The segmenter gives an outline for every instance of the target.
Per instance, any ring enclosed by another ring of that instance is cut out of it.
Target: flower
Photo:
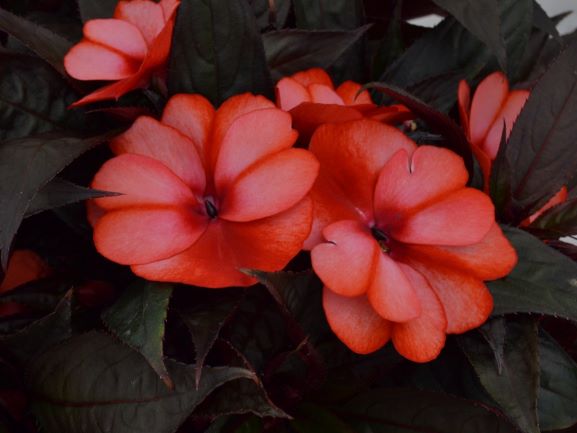
[[[49,275],[49,269],[42,259],[34,252],[30,250],[22,249],[13,252],[8,264],[4,278],[0,286],[0,293],[4,293],[13,289],[19,286]],[[20,304],[13,302],[0,304],[0,316],[5,316],[20,313],[24,311],[24,307]]]
[[[255,280],[239,271],[242,267],[269,271],[280,270],[298,253],[310,231],[312,219],[312,204],[307,195],[318,173],[318,161],[308,150],[292,148],[298,134],[292,129],[290,116],[263,97],[244,94],[231,97],[217,110],[201,95],[176,95],[169,100],[160,121],[144,116],[139,118],[128,131],[113,140],[110,147],[117,156],[106,162],[96,175],[92,183],[93,188],[123,193],[124,195],[95,199],[89,211],[89,218],[94,226],[94,240],[97,250],[112,261],[131,266],[134,273],[149,280],[177,282],[214,288],[255,284]]]
[[[323,282],[323,305],[329,325],[340,340],[356,353],[365,354],[377,350],[391,339],[398,352],[410,360],[422,362],[434,359],[443,347],[447,333],[462,333],[479,326],[488,318],[493,306],[492,297],[483,281],[506,276],[516,263],[516,253],[495,222],[493,204],[483,192],[467,187],[468,173],[461,158],[449,150],[431,146],[416,147],[415,143],[394,127],[370,120],[360,120],[346,123],[324,125],[318,128],[311,140],[310,149],[320,162],[319,175],[311,193],[315,214],[312,233],[308,241],[314,270]]]
[[[502,72],[495,72],[484,79],[477,88],[471,102],[469,85],[463,79],[459,84],[458,93],[459,113],[472,150],[480,165],[484,176],[485,191],[488,191],[492,163],[496,157],[500,146],[504,124],[506,137],[508,139],[515,121],[529,96],[528,90],[510,90],[508,80]]]
[[[276,84],[276,94],[277,106],[286,111],[290,112],[293,118],[294,126],[304,138],[308,139],[319,125],[326,123],[335,123],[360,119],[367,117],[387,123],[396,123],[411,119],[413,117],[408,109],[401,105],[394,105],[386,107],[379,107],[373,103],[368,91],[361,91],[362,87],[360,84],[350,81],[345,82],[335,89],[332,80],[326,72],[319,68],[313,68],[282,79]]]
[[[509,138],[514,124],[530,94],[528,90],[509,90],[509,84],[505,75],[500,72],[495,72],[484,79],[477,88],[471,102],[469,85],[463,79],[459,84],[458,94],[459,110],[460,116],[473,152],[481,167],[483,174],[485,191],[488,191],[492,164],[496,157],[501,143],[503,129],[505,125],[505,139]],[[544,206],[521,223],[522,227],[528,225],[550,208],[565,201],[568,194],[567,188],[563,186]]]
[[[72,105],[77,106],[108,99],[116,99],[134,89],[146,87],[154,76],[164,76],[170,50],[172,34],[179,0],[162,0],[158,3],[151,0],[121,0],[116,7],[113,18],[89,20],[84,26],[83,32],[84,36],[81,42],[72,47],[65,57],[64,66],[69,75],[78,80],[107,80],[116,82],[95,91]]]

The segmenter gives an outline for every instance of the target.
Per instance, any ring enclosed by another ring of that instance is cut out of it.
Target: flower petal
[[[374,310],[382,317],[393,322],[405,322],[417,318],[421,314],[422,308],[416,293],[409,280],[399,266],[388,254],[379,251],[376,259],[373,278],[367,293],[367,297]]]
[[[392,226],[390,233],[396,240],[406,243],[432,245],[448,245],[452,246],[467,245],[480,242],[490,230],[494,222],[494,210],[492,202],[487,195],[475,189],[469,188],[464,188],[447,195],[442,199],[418,211],[400,223]]]
[[[308,88],[313,103],[331,104],[338,105],[344,105],[344,102],[341,97],[337,94],[333,88],[326,85],[318,84],[311,84]]]
[[[460,80],[458,88],[458,106],[461,124],[467,135],[469,137],[470,134],[469,129],[470,125],[469,118],[470,107],[471,103],[470,94],[470,87],[465,80]]]
[[[311,252],[311,258],[314,271],[328,288],[333,292],[343,296],[354,297],[364,294],[373,278],[376,255],[380,253],[378,246],[368,230],[360,222],[347,220],[337,222],[328,226],[324,229],[323,234],[327,242],[317,245]]]
[[[336,90],[337,94],[342,98],[343,102],[347,105],[374,104],[369,93],[367,90],[359,91],[362,89],[361,85],[352,81],[344,81]]]
[[[282,269],[299,251],[309,231],[312,213],[310,200],[306,199],[287,211],[269,218],[247,223],[235,223],[219,220],[211,223],[207,230],[193,246],[182,253],[163,261],[132,267],[134,273],[144,278],[156,281],[178,282],[212,288],[235,286],[248,286],[254,284],[256,280],[238,271],[243,268],[277,271]]]
[[[196,202],[189,188],[170,170],[162,163],[149,157],[135,154],[122,154],[106,162],[96,174],[92,183],[92,188],[106,191],[122,193],[123,195],[99,198],[94,200],[95,204],[104,209],[116,209],[129,206],[154,205],[170,205],[193,206]]]
[[[291,110],[290,113],[293,119],[293,125],[295,129],[299,131],[301,141],[308,144],[312,135],[319,126],[326,123],[338,123],[363,119],[363,115],[355,108],[342,105],[328,104],[321,104],[309,102],[304,102]]]
[[[166,125],[171,126],[191,139],[204,161],[205,155],[205,148],[208,142],[215,111],[212,105],[206,98],[201,95],[178,94],[169,99],[164,110],[162,118],[162,123]]]
[[[164,13],[161,5],[149,0],[120,0],[115,8],[114,18],[127,21],[137,27],[141,32],[149,47],[151,46],[155,38],[161,31],[165,24]]]
[[[462,333],[480,326],[486,321],[493,309],[493,297],[485,285],[480,279],[465,272],[440,266],[432,266],[428,263],[412,259],[408,264],[418,272],[425,277],[441,302],[447,318],[447,333],[457,334]]]
[[[295,149],[291,148],[274,154],[260,160],[249,167],[224,191],[220,211],[220,217],[230,221],[249,221],[270,216],[286,210],[293,206],[302,199],[310,190],[318,174],[319,164],[315,157],[309,152],[303,149]]]
[[[386,162],[399,150],[404,149],[411,154],[416,147],[415,143],[395,128],[375,121],[362,119],[357,121],[334,124],[328,124],[320,126],[313,136],[310,145],[310,149],[317,157],[321,165],[319,177],[326,177],[328,182],[332,183],[354,210],[360,213],[363,218],[368,222],[372,221],[373,205],[373,195],[376,182],[379,172]]]
[[[487,77],[480,83],[475,92],[472,100],[469,120],[470,124],[470,139],[474,144],[478,145],[483,142],[489,130],[506,99],[509,91],[509,85],[506,76],[500,72],[495,72]]]
[[[444,246],[412,245],[404,247],[406,251],[396,251],[401,255],[413,257],[424,263],[428,263],[432,267],[440,265],[472,275],[482,280],[492,280],[504,277],[509,274],[517,262],[517,253],[503,233],[498,224],[494,223],[489,231],[480,242],[464,246]]]
[[[94,242],[97,250],[104,256],[117,263],[129,265],[147,263],[168,258],[183,251],[192,245],[206,229],[208,218],[190,211],[186,208],[148,207],[123,209],[107,213],[99,219],[94,228]]]
[[[305,87],[290,77],[285,77],[278,82],[275,89],[277,106],[286,111],[288,111],[304,102],[310,102],[311,98],[309,93]]]
[[[64,58],[64,63],[67,73],[74,78],[80,80],[117,80],[129,77],[135,74],[140,66],[140,62],[130,58],[118,52],[101,45],[88,41],[82,41],[71,48]]]
[[[391,322],[386,321],[375,312],[365,296],[353,298],[341,296],[324,287],[323,292],[323,307],[330,327],[337,337],[350,349],[354,352],[360,354],[368,354],[377,350],[384,346],[390,338],[391,332]]]
[[[319,84],[334,88],[332,80],[328,74],[324,70],[320,68],[311,68],[311,69],[299,72],[290,77],[295,80],[303,86],[307,87],[313,84]]]
[[[291,147],[297,139],[297,133],[291,127],[291,118],[289,114],[278,109],[274,108],[254,111],[238,117],[232,124],[223,138],[214,171],[215,184],[217,191],[225,191],[238,176],[251,165],[272,154]]]
[[[545,205],[536,212],[528,217],[525,221],[522,222],[521,226],[525,226],[530,224],[538,218],[544,213],[548,210],[557,205],[563,203],[567,200],[569,193],[567,187],[563,186],[554,196],[549,199]]]
[[[409,280],[417,295],[422,306],[422,314],[416,319],[403,323],[395,323],[392,330],[392,341],[397,351],[406,358],[415,362],[427,362],[436,358],[445,345],[447,321],[442,304],[424,277],[407,265],[399,265]]]
[[[147,85],[149,79],[144,72],[141,66],[141,70],[125,79],[116,82],[99,89],[93,92],[72,104],[71,107],[79,107],[91,103],[111,99],[118,99],[125,94],[135,89],[143,87]]]
[[[454,153],[446,149],[430,146],[421,146],[413,154],[411,158],[406,151],[401,150],[388,161],[380,172],[375,189],[375,215],[380,224],[391,226],[395,224],[395,220],[401,218],[405,214],[432,203],[442,197],[465,186],[468,179],[468,174],[462,159]]]
[[[91,41],[114,49],[132,58],[142,61],[146,55],[148,48],[140,30],[135,26],[129,22],[117,19],[94,19],[86,22],[83,31],[85,37]]]
[[[171,127],[167,126],[148,116],[140,116],[127,131],[114,139],[111,144],[111,148],[116,154],[125,153],[130,153],[148,156],[161,162],[188,185],[195,194],[202,195],[205,189],[206,178],[202,162],[196,148],[190,139]]]
[[[22,249],[13,252],[10,258],[6,272],[0,286],[0,293],[11,290],[21,285],[48,275],[49,269],[43,260],[34,251]]]

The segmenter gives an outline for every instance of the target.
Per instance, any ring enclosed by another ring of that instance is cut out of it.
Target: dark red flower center
[[[375,226],[374,225],[371,229],[371,233],[374,238],[378,243],[381,249],[384,253],[390,253],[391,249],[390,244],[390,239],[388,235],[382,230],[379,228]]]
[[[214,219],[217,218],[218,214],[218,209],[210,198],[205,198],[204,202],[205,208],[206,213],[210,219]]]

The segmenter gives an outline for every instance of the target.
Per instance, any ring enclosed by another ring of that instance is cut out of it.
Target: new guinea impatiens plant
[[[0,14],[0,431],[10,433],[348,433],[357,432],[514,433],[569,432],[577,425],[577,43],[576,33],[558,33],[565,16],[548,16],[539,0],[314,0],[4,0]],[[438,26],[422,27],[412,20],[433,14],[442,18]]]

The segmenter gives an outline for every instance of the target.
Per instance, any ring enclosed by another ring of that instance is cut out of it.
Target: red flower
[[[69,51],[64,60],[66,71],[74,78],[80,80],[107,80],[115,82],[92,93],[73,104],[77,106],[108,99],[116,99],[134,89],[146,87],[154,76],[164,76],[170,47],[176,12],[180,0],[162,0],[158,3],[151,0],[120,0],[117,6],[113,18],[89,20],[83,28],[84,38]]]
[[[370,118],[392,124],[407,120],[413,117],[408,109],[400,104],[387,107],[379,107],[373,103],[368,91],[358,92],[363,88],[360,84],[349,81],[343,83],[335,90],[332,80],[326,72],[319,68],[313,68],[282,79],[276,85],[277,106],[291,113],[295,127],[307,140],[319,125],[326,123],[335,123],[366,118]]]
[[[19,286],[41,278],[48,275],[49,269],[42,259],[32,250],[15,250],[10,258],[4,278],[0,286],[0,294],[9,291]],[[23,312],[25,309],[22,305],[14,302],[0,304],[0,316],[5,316]]]
[[[492,164],[497,155],[501,143],[503,127],[505,125],[506,140],[508,139],[517,118],[530,94],[528,90],[509,90],[509,84],[505,75],[500,72],[495,72],[484,79],[477,88],[471,103],[470,96],[470,88],[464,80],[459,83],[458,97],[460,117],[471,145],[472,150],[480,165],[483,173],[485,191],[488,191]],[[545,206],[526,219],[521,225],[528,225],[550,208],[565,201],[568,194],[567,189],[564,185],[549,201]]]
[[[446,333],[461,333],[479,326],[488,318],[493,306],[492,296],[483,282],[507,275],[516,263],[516,253],[495,222],[493,204],[483,192],[467,187],[468,174],[461,158],[448,150],[431,146],[418,146],[395,128],[368,119],[346,123],[322,125],[313,135],[310,148],[321,163],[318,178],[311,193],[314,203],[315,219],[308,245],[311,249],[313,268],[324,283],[323,305],[331,329],[352,351],[363,354],[375,351],[391,339],[398,352],[412,361],[423,362],[434,359],[443,347]]]
[[[179,282],[213,288],[251,285],[256,281],[240,272],[239,268],[253,268],[268,271],[280,270],[298,253],[310,231],[312,216],[311,202],[307,195],[317,175],[319,163],[308,150],[291,148],[298,135],[291,127],[291,117],[263,97],[245,94],[230,98],[216,112],[210,103],[201,95],[176,95],[170,99],[160,121],[147,117],[140,117],[130,129],[112,142],[112,149],[118,156],[106,162],[95,177],[92,186],[97,189],[120,192],[125,195],[97,199],[93,202],[100,208],[90,212],[90,218],[94,225],[94,240],[97,250],[113,261],[131,266],[135,274],[150,280]]]

